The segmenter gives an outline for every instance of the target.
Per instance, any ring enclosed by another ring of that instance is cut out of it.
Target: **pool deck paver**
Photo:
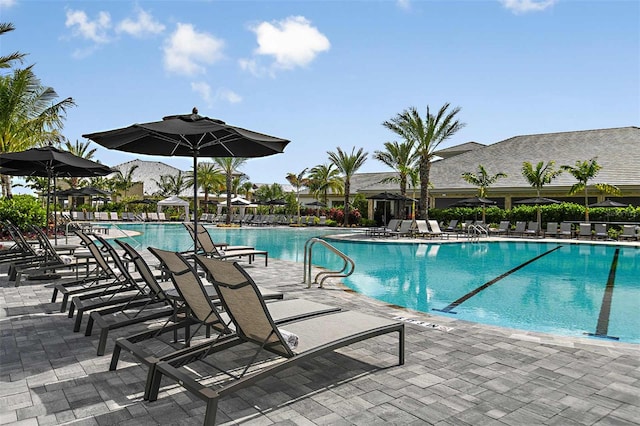
[[[336,280],[329,280],[325,289],[303,285],[301,264],[273,259],[267,268],[259,264],[245,266],[259,285],[283,291],[286,298],[304,298],[391,318],[406,318],[406,364],[395,366],[397,339],[387,335],[355,344],[290,368],[221,400],[218,411],[219,424],[282,425],[439,425],[640,425],[640,345],[588,338],[575,338],[482,325],[395,307],[346,290]],[[158,400],[152,403],[141,401],[146,369],[124,354],[116,371],[108,371],[113,339],[143,328],[113,331],[105,356],[96,357],[97,337],[72,332],[72,321],[51,302],[51,284],[27,280],[18,289],[7,281],[5,266],[0,275],[0,424],[27,425],[108,425],[203,424],[205,404],[169,380],[165,380]]]

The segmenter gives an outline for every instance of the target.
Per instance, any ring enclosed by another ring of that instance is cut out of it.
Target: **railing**
[[[472,241],[479,241],[479,238],[483,235],[488,238],[488,230],[485,228],[481,226],[473,224],[472,224],[468,226],[467,227],[467,238],[471,240]]]
[[[312,283],[311,279],[312,256],[314,244],[319,243],[324,246],[342,259],[344,263],[342,269],[339,271],[322,271],[317,274],[312,282],[317,285],[319,277],[322,277],[319,283],[319,287],[323,288],[323,283],[327,278],[334,277],[344,278],[350,275],[354,272],[355,264],[351,258],[324,240],[319,238],[313,237],[308,240],[305,244],[304,251],[304,264],[303,283],[307,283],[307,288],[310,288]],[[349,266],[350,266],[350,270],[345,272]]]

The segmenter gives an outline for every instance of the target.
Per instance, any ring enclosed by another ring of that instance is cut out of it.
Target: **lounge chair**
[[[582,238],[586,238],[593,239],[592,231],[592,227],[590,223],[580,223],[579,226],[579,230],[578,239]]]
[[[177,324],[162,327],[117,339],[109,369],[115,371],[122,349],[132,354],[149,367],[149,371],[144,399],[148,399],[149,389],[155,366],[158,362],[165,361],[188,354],[196,359],[215,349],[216,345],[222,342],[242,343],[228,327],[230,321],[228,317],[222,317],[219,308],[219,303],[214,303],[214,299],[205,287],[191,264],[185,257],[177,253],[153,249],[150,249],[161,261],[169,272],[173,283],[179,294],[185,296],[181,300],[189,308],[185,311],[189,316],[185,320]],[[277,300],[269,302],[267,306],[275,321],[280,324],[314,316],[339,311],[339,308],[307,300],[293,299],[285,301]],[[185,345],[172,344],[158,345],[158,340],[163,334],[186,327]],[[213,327],[217,335],[211,338],[200,339],[194,346],[190,345],[197,332],[190,333],[191,325]],[[200,260],[210,275],[218,274],[219,269],[216,264],[225,262],[201,256]],[[245,276],[235,269],[230,273],[244,280]],[[163,351],[155,354],[150,347],[160,347]],[[280,295],[282,294],[262,290],[265,294]],[[224,272],[228,270],[222,264]]]
[[[196,240],[198,245],[198,253],[203,253],[211,256],[216,253],[215,248],[226,251],[241,250],[255,250],[255,248],[250,246],[231,246],[225,242],[214,242],[211,237],[207,229],[199,223],[197,227],[197,233],[195,230],[196,228],[192,222],[184,222],[183,224],[188,231],[195,244]]]
[[[62,299],[60,313],[66,310],[68,301],[74,296],[95,297],[107,294],[108,291],[116,292],[122,290],[122,285],[126,283],[126,279],[122,275],[117,273],[108,262],[104,253],[87,234],[76,230],[76,235],[81,239],[89,251],[93,262],[95,262],[95,268],[87,273],[84,277],[60,282],[54,283],[51,303],[55,303],[57,298],[58,294],[62,294]]]
[[[538,222],[534,221],[529,221],[526,229],[523,234],[523,235],[534,236],[534,237],[538,236],[539,232],[539,226]]]
[[[510,221],[501,221],[498,228],[489,228],[489,233],[495,235],[507,235],[510,229]]]
[[[253,248],[247,248],[245,249],[240,246],[232,246],[232,250],[226,250],[223,248],[219,248],[212,244],[208,253],[208,255],[217,259],[230,259],[235,257],[239,258],[246,257],[249,261],[249,263],[252,263],[256,256],[264,256],[264,266],[267,266],[269,261],[269,252],[265,250],[257,250]]]
[[[374,337],[398,332],[398,365],[404,364],[404,324],[396,321],[352,311],[343,311],[310,318],[286,324],[283,329],[276,324],[255,284],[237,264],[229,262],[215,267],[235,268],[245,276],[244,280],[231,279],[223,281],[212,280],[235,329],[237,340],[256,347],[255,355],[244,365],[240,365],[241,371],[228,377],[221,375],[226,380],[210,387],[198,382],[196,378],[189,375],[191,371],[208,375],[219,373],[207,362],[194,364],[190,356],[180,357],[158,363],[155,369],[148,400],[153,401],[157,399],[162,377],[166,376],[179,382],[182,386],[207,403],[204,424],[214,425],[219,399],[233,393],[238,389],[245,387],[312,358],[345,346]],[[273,363],[256,365],[253,361],[265,351],[276,356]],[[238,360],[228,359],[234,366],[238,366]],[[220,271],[221,276],[237,276]],[[215,359],[223,363],[228,360]],[[189,368],[182,368],[186,363]]]
[[[608,239],[609,237],[607,227],[607,225],[603,223],[599,223],[594,225],[595,230],[594,237],[597,239]]]
[[[25,264],[32,262],[32,263],[44,258],[44,255],[37,253],[33,246],[26,240],[18,227],[6,220],[3,224],[4,228],[8,231],[12,239],[13,245],[8,249],[1,252],[0,257],[0,264],[6,263]]]
[[[521,236],[524,235],[526,228],[526,222],[522,221],[517,221],[514,229],[509,232],[510,235],[517,235]]]
[[[404,237],[409,237],[413,235],[416,226],[414,220],[402,220],[397,230],[395,231],[388,231],[388,235],[399,237],[403,236]]]
[[[618,236],[620,240],[625,240],[627,239],[632,240],[636,240],[640,239],[640,237],[636,232],[636,226],[634,225],[623,225],[622,233]]]
[[[111,222],[112,221],[119,221],[118,213],[116,212],[110,212],[109,214]]]
[[[430,237],[431,230],[430,232],[429,226],[426,220],[415,219],[415,228],[413,234],[414,236],[425,237]]]
[[[430,229],[428,230],[427,235],[430,237],[437,237],[442,238],[446,237],[448,239],[449,235],[446,233],[442,232],[441,228],[439,226],[438,222],[435,220],[427,220],[428,225]]]
[[[561,221],[560,226],[559,236],[562,237],[572,238],[573,236],[572,224],[569,222],[562,222]]]
[[[41,277],[55,279],[61,277],[55,272],[60,269],[74,269],[78,266],[74,262],[75,258],[67,256],[63,257],[57,252],[41,229],[31,225],[32,231],[38,240],[40,247],[44,254],[42,258],[33,259],[35,261],[11,263],[8,274],[10,281],[15,281],[15,287],[19,287],[23,274],[30,278]]]
[[[559,234],[558,223],[556,222],[548,222],[547,225],[546,229],[544,233],[544,237],[557,237]]]
[[[167,221],[167,220],[166,216],[164,212],[158,212],[158,220],[161,221]]]
[[[458,228],[457,229],[458,223],[459,222],[457,219],[453,219],[451,220],[450,220],[447,226],[444,230],[446,232],[457,232]]]

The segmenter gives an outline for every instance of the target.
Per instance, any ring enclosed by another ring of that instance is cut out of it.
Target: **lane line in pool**
[[[605,338],[616,340],[620,340],[618,337],[610,336],[608,334],[608,330],[611,308],[617,266],[620,249],[616,247],[604,293],[595,333],[586,333],[587,335],[596,337]]]
[[[560,245],[529,260],[519,265],[497,277],[475,289],[456,300],[444,308],[440,309],[432,308],[432,310],[442,312],[456,314],[458,313],[451,310],[470,298],[499,281],[515,272],[533,262],[555,251],[563,246]]]

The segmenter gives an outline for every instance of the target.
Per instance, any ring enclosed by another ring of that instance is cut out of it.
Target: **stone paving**
[[[558,336],[487,326],[416,312],[385,304],[347,290],[336,282],[327,283],[325,289],[307,288],[301,283],[303,270],[300,264],[271,259],[266,268],[260,262],[246,267],[258,284],[285,292],[285,298],[305,298],[390,318],[401,317],[406,321],[406,364],[400,367],[394,364],[398,339],[390,335],[360,342],[296,366],[220,401],[217,420],[219,424],[292,425],[507,425],[640,425],[640,345]],[[87,425],[203,424],[205,405],[174,382],[164,380],[158,401],[150,403],[141,400],[146,371],[133,357],[123,355],[117,371],[108,371],[114,338],[143,329],[139,326],[111,333],[106,356],[96,357],[97,337],[72,332],[72,320],[59,311],[59,305],[51,302],[51,283],[27,281],[17,288],[7,281],[5,265],[0,280],[0,424],[33,425],[64,424]]]

